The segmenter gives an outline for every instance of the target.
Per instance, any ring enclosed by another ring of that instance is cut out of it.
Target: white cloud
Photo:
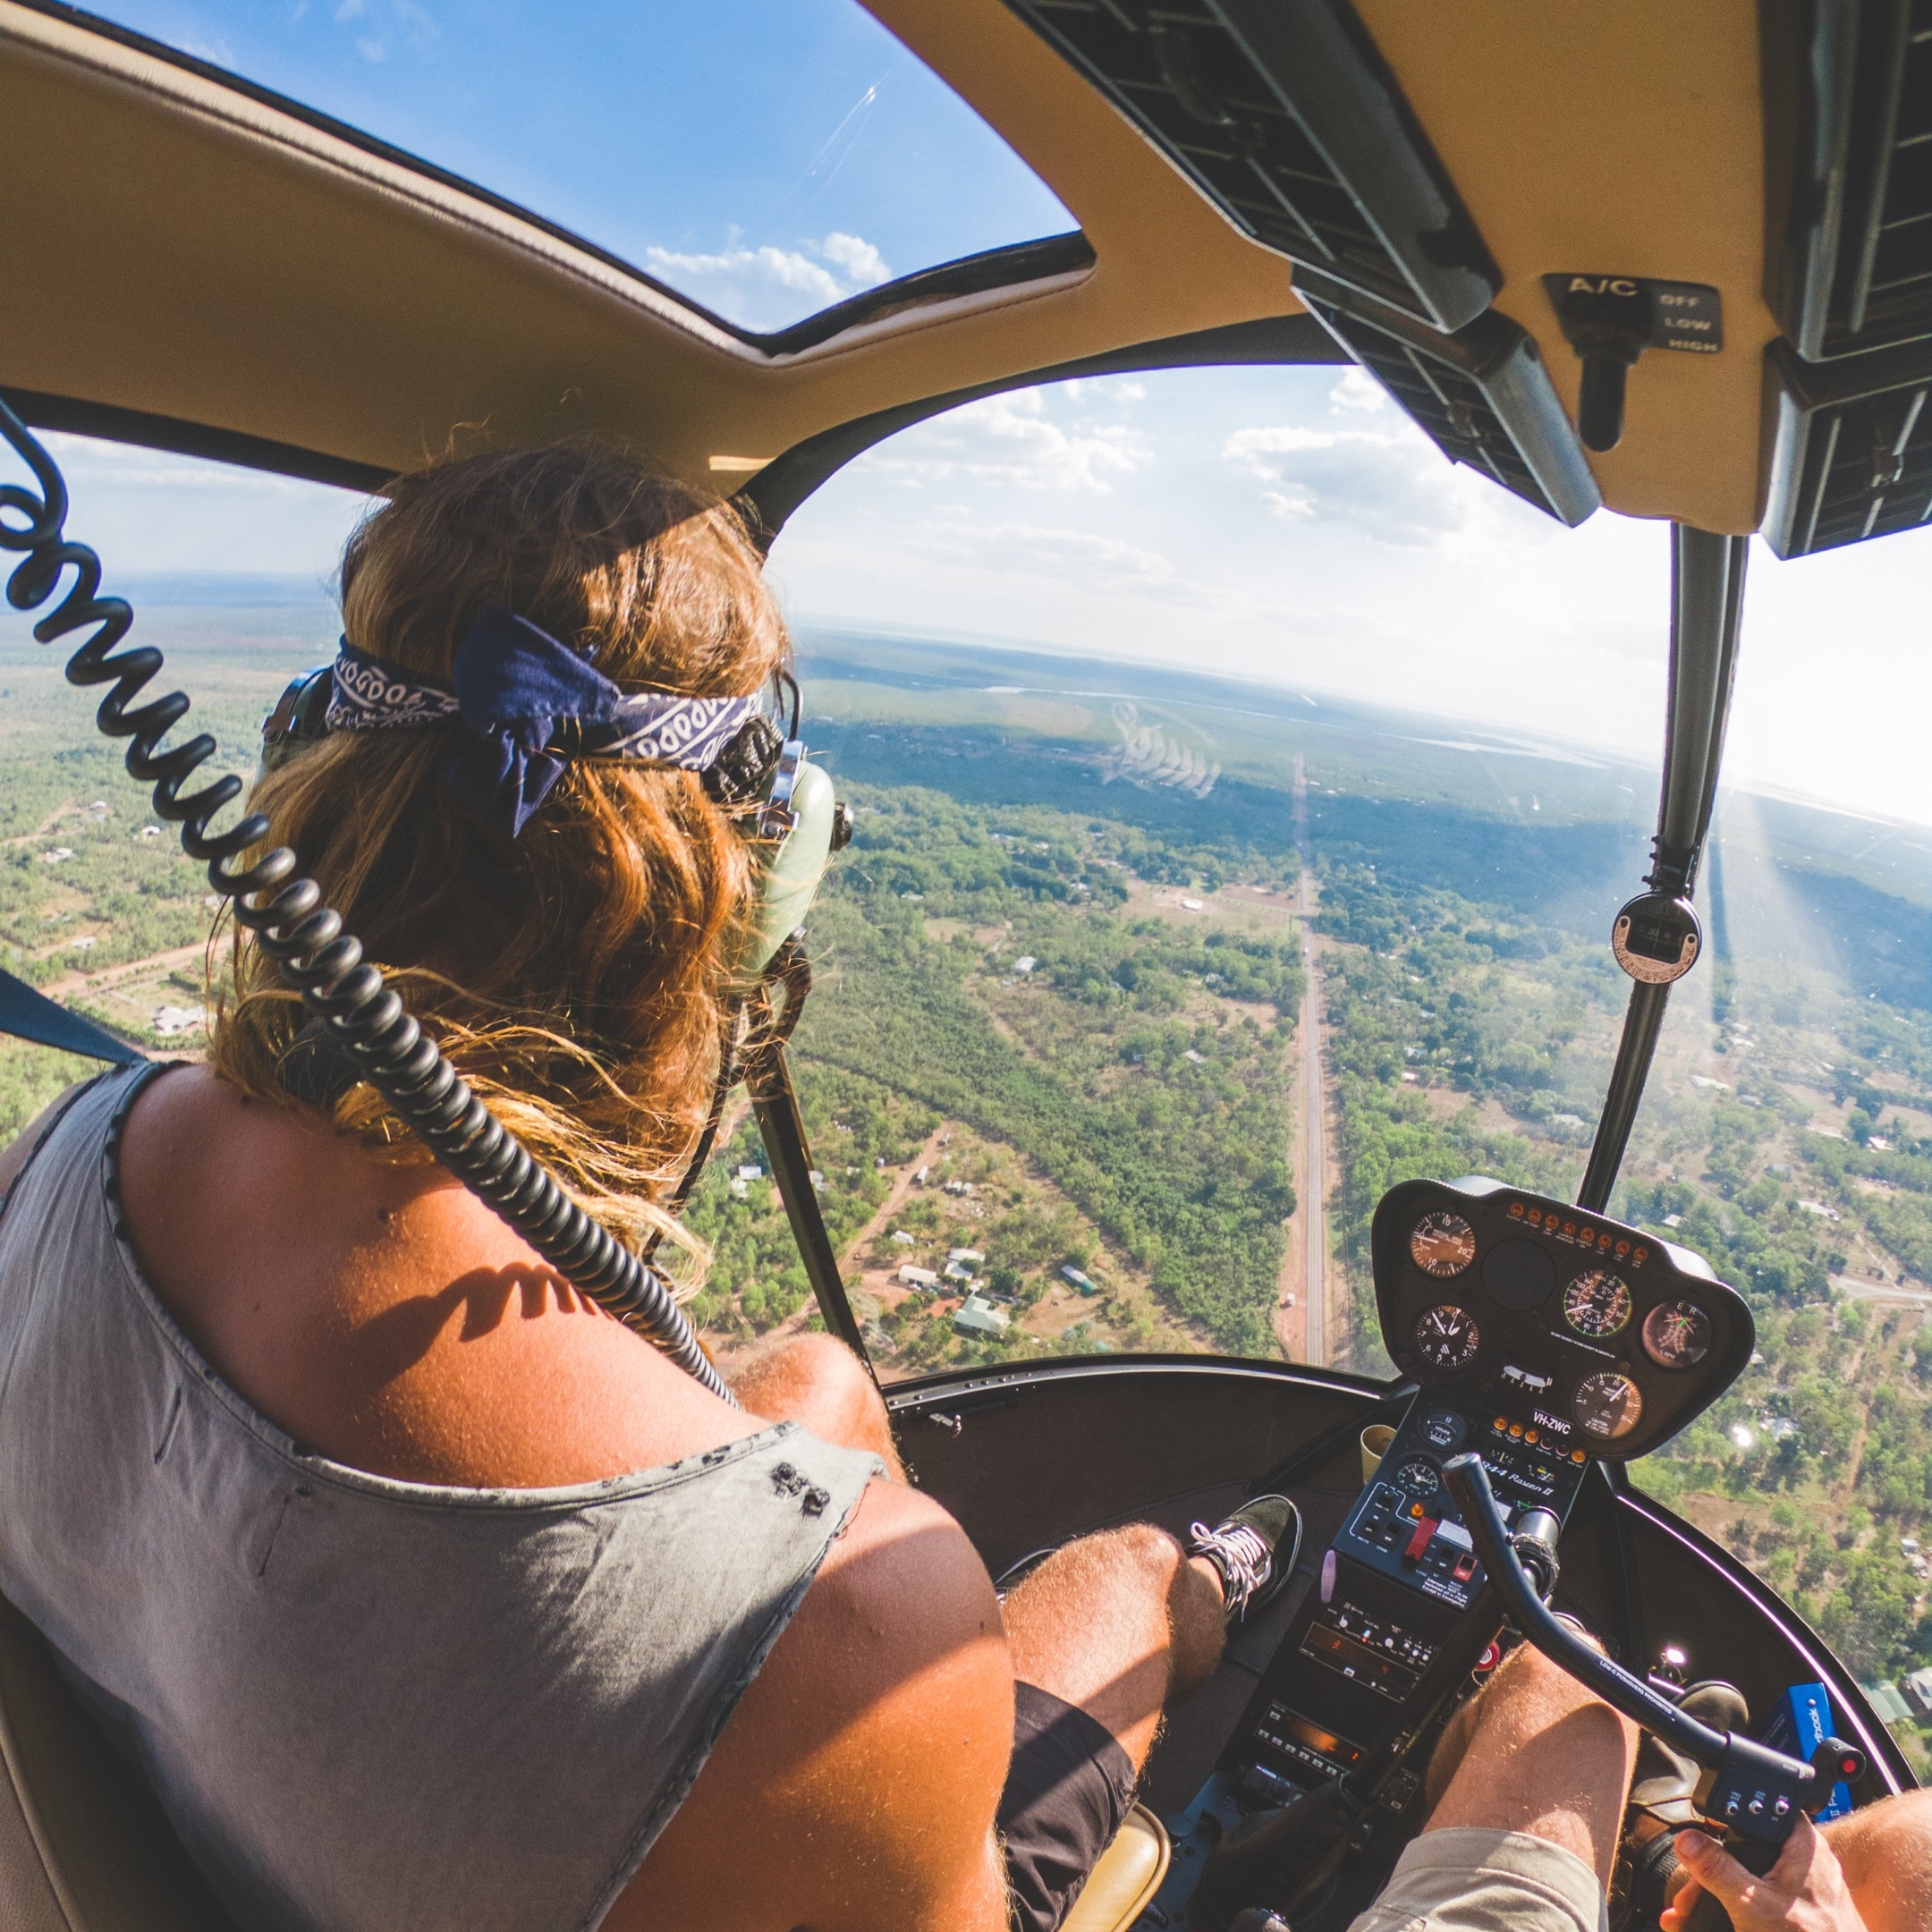
[[[843,272],[848,280],[863,286],[871,286],[891,279],[891,271],[875,245],[857,236],[835,231],[827,234],[819,245],[819,253]]]
[[[1305,520],[1315,516],[1315,504],[1305,493],[1290,494],[1271,490],[1263,492],[1261,501],[1271,517],[1286,521]]]
[[[807,240],[793,249],[768,243],[753,247],[733,239],[729,246],[712,251],[690,251],[651,246],[645,250],[646,267],[671,285],[744,328],[775,330],[890,279],[893,272],[877,247],[861,237],[835,230],[819,241]]]
[[[648,267],[676,286],[705,300],[712,284],[766,284],[808,293],[826,306],[843,299],[846,291],[827,270],[801,253],[767,245],[756,249],[741,247],[714,253],[692,253],[650,247],[646,251]]]
[[[354,47],[371,64],[387,62],[397,35],[419,51],[439,37],[435,20],[417,0],[376,0],[373,13],[370,0],[339,0],[331,15],[335,25],[351,27],[362,22],[368,30],[352,34]]]
[[[49,432],[43,439],[67,479],[72,505],[66,527],[76,538],[98,549],[111,588],[132,575],[167,572],[290,574],[320,584],[335,571],[343,540],[367,500],[353,492],[160,452]],[[0,481],[25,480],[24,472],[10,452],[0,448]]]
[[[1268,516],[1281,521],[1344,521],[1382,544],[1409,547],[1429,545],[1462,528],[1470,513],[1470,494],[1463,479],[1420,433],[1406,423],[1388,431],[1319,428],[1292,423],[1237,429],[1222,445],[1223,459],[1263,481],[1283,487],[1261,493],[1261,504]]]
[[[1278,480],[1284,472],[1282,464],[1267,459],[1281,453],[1331,450],[1342,442],[1385,445],[1392,439],[1362,432],[1342,432],[1294,426],[1245,428],[1229,437],[1223,447],[1223,456],[1265,480]]]
[[[1360,367],[1350,367],[1329,394],[1330,410],[1335,413],[1360,411],[1373,413],[1381,411],[1388,402],[1386,393],[1377,380]]]
[[[1144,440],[1126,424],[1062,424],[1053,419],[1038,391],[1025,391],[972,402],[867,456],[865,465],[913,484],[961,478],[1039,491],[1110,494],[1114,480],[1147,469],[1154,458]]]
[[[911,547],[924,555],[972,564],[996,563],[1003,570],[1042,575],[1057,580],[1074,578],[1099,590],[1147,589],[1177,583],[1178,572],[1172,560],[1161,553],[1088,531],[1010,522],[988,527],[933,524],[921,527],[911,538]]]

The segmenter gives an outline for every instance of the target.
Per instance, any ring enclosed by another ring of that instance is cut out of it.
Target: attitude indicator
[[[1428,1309],[1418,1318],[1414,1332],[1414,1345],[1426,1362],[1439,1371],[1451,1372],[1465,1368],[1475,1359],[1481,1341],[1479,1327],[1467,1310],[1458,1305],[1445,1303]]]
[[[1620,1371],[1605,1371],[1589,1376],[1579,1385],[1572,1402],[1572,1413],[1579,1428],[1586,1434],[1606,1441],[1618,1440],[1631,1431],[1640,1419],[1643,1409],[1642,1394],[1632,1378]]]
[[[1647,1315],[1641,1331],[1644,1351],[1657,1366],[1672,1371],[1690,1368],[1700,1363],[1709,1352],[1714,1338],[1712,1318],[1694,1301],[1681,1299],[1659,1304]]]
[[[1435,1210],[1422,1216],[1410,1235],[1410,1252],[1418,1268],[1436,1278],[1447,1278],[1463,1271],[1476,1257],[1477,1244],[1473,1228],[1462,1216],[1446,1210]]]
[[[1632,1300],[1629,1288],[1618,1275],[1608,1270],[1591,1270],[1574,1278],[1564,1293],[1563,1309],[1566,1321],[1577,1334],[1596,1339],[1608,1338],[1622,1330],[1631,1318]]]

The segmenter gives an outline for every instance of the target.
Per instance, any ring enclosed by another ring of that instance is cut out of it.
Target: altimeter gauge
[[[1460,1216],[1447,1210],[1435,1210],[1424,1216],[1416,1224],[1410,1236],[1410,1252],[1417,1267],[1432,1277],[1445,1278],[1463,1271],[1474,1258],[1477,1251],[1476,1239],[1470,1224]]]
[[[1692,1367],[1703,1360],[1712,1346],[1714,1333],[1712,1319],[1707,1311],[1692,1301],[1681,1299],[1658,1304],[1648,1313],[1640,1331],[1646,1354],[1660,1368],[1674,1370]]]
[[[1480,1343],[1479,1328],[1465,1309],[1454,1304],[1445,1303],[1428,1309],[1418,1318],[1413,1334],[1414,1345],[1426,1362],[1440,1371],[1452,1372],[1465,1368],[1474,1360]]]
[[[1633,1310],[1631,1292],[1624,1282],[1611,1270],[1591,1270],[1577,1276],[1564,1292],[1563,1309],[1566,1321],[1576,1333],[1597,1340],[1614,1335],[1626,1326]]]
[[[1604,1371],[1589,1376],[1579,1386],[1572,1400],[1572,1413],[1580,1428],[1587,1435],[1606,1441],[1619,1440],[1636,1427],[1644,1409],[1641,1394],[1632,1378],[1620,1371]]]

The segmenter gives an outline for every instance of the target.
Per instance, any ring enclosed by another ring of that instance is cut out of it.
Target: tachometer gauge
[[[1445,1372],[1464,1368],[1474,1360],[1481,1341],[1478,1326],[1467,1310],[1457,1305],[1445,1303],[1430,1308],[1417,1319],[1413,1337],[1416,1349],[1431,1367]]]
[[[1686,1299],[1660,1303],[1647,1315],[1641,1332],[1644,1349],[1650,1360],[1663,1368],[1674,1370],[1693,1367],[1706,1358],[1714,1341],[1712,1318],[1698,1304]]]
[[[1588,1435],[1614,1442],[1633,1430],[1642,1415],[1643,1404],[1640,1390],[1630,1377],[1619,1371],[1605,1371],[1589,1376],[1579,1386],[1572,1401],[1572,1413],[1579,1427]]]
[[[1436,1466],[1426,1458],[1414,1457],[1402,1463],[1394,1472],[1394,1480],[1411,1494],[1419,1497],[1430,1496],[1440,1487],[1441,1479]]]
[[[1469,1222],[1453,1212],[1438,1209],[1423,1216],[1411,1232],[1409,1250],[1417,1267],[1432,1277],[1445,1278],[1463,1271],[1476,1257],[1476,1238]]]
[[[1575,1277],[1565,1292],[1563,1309],[1569,1326],[1579,1335],[1599,1339],[1615,1335],[1628,1323],[1633,1309],[1630,1290],[1618,1275],[1607,1270],[1593,1270]]]

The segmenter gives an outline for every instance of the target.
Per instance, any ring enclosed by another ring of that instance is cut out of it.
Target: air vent
[[[1774,303],[1786,333],[1802,355],[1812,360],[1852,354],[1932,335],[1932,0],[1807,0],[1795,17],[1786,9],[1767,9],[1767,145],[1788,209],[1784,252]],[[1779,99],[1775,81],[1781,73],[1787,91]]]
[[[1368,369],[1450,459],[1476,470],[1568,526],[1578,525],[1599,507],[1602,500],[1588,461],[1531,337],[1519,325],[1491,310],[1451,335],[1428,329],[1395,309],[1305,270],[1295,276],[1295,292],[1356,360]]]
[[[1066,57],[1241,230],[1265,246],[1439,329],[1457,329],[1485,310],[1502,284],[1499,273],[1374,45],[1346,0],[1006,0],[1006,4]]]
[[[1779,557],[1799,556],[1919,527],[1932,513],[1932,346],[1921,343],[1825,363],[1804,363],[1782,342],[1772,349],[1768,368],[1776,413],[1773,445],[1771,489],[1763,535]]]

